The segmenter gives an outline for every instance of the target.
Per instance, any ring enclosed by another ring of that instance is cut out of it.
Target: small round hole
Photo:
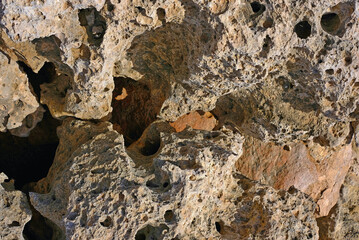
[[[338,15],[339,14],[333,13],[327,13],[323,15],[321,19],[321,23],[322,29],[328,33],[333,34],[337,32],[340,26],[340,19]]]
[[[165,188],[169,186],[169,183],[168,182],[164,182],[163,184],[163,188]]]
[[[334,73],[334,70],[332,69],[329,69],[325,70],[326,74],[331,75],[335,74]]]
[[[288,151],[292,150],[291,149],[290,146],[286,145],[284,145],[283,148],[283,150]]]
[[[351,64],[352,62],[352,58],[350,56],[346,56],[348,57],[345,57],[344,62],[345,60],[345,66],[347,66]]]
[[[298,23],[297,23],[294,28],[294,32],[296,33],[299,38],[304,39],[308,38],[310,36],[311,32],[311,25],[307,22],[309,21],[302,21]]]
[[[112,226],[112,221],[111,217],[107,216],[105,219],[101,220],[100,219],[100,223],[102,226],[107,228]]]
[[[167,222],[171,222],[173,220],[174,216],[174,214],[172,210],[167,210],[164,215],[165,221]]]
[[[267,18],[263,23],[263,27],[266,28],[271,28],[272,27],[274,22],[272,18]]]
[[[253,2],[249,5],[251,5],[252,10],[254,13],[258,13],[261,9],[262,8],[262,4],[261,4],[258,2]]]

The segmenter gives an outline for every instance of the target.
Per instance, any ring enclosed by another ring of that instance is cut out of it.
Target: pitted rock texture
[[[5,182],[8,178],[4,173],[0,173],[0,230],[0,238],[6,240],[10,240],[17,239],[22,240],[24,239],[22,234],[24,229],[25,224],[30,220],[32,215],[28,201],[25,194],[21,192],[14,189],[13,182]]]
[[[60,129],[60,150],[69,144],[75,147],[66,151],[58,151],[54,165],[57,169],[56,175],[49,175],[53,179],[45,179],[36,186],[44,193],[30,193],[31,202],[36,209],[63,229],[68,239],[80,239],[86,236],[109,239],[235,239],[252,237],[256,239],[270,238],[275,239],[295,238],[302,239],[310,236],[310,239],[318,239],[318,231],[314,215],[316,205],[308,196],[293,189],[289,191],[278,191],[250,180],[239,174],[235,168],[235,160],[241,155],[243,138],[227,129],[217,132],[186,131],[179,133],[161,132],[162,147],[154,155],[146,156],[133,149],[126,152],[123,137],[106,124],[95,125],[75,120],[66,120]],[[163,123],[157,123],[157,129],[170,129]],[[84,129],[90,130],[84,136]],[[47,181],[51,182],[48,189]]]
[[[270,140],[281,143],[299,139],[303,141],[318,136],[331,146],[338,146],[346,136],[349,122],[356,119],[358,66],[357,51],[358,12],[355,1],[304,1],[302,5],[295,1],[251,2],[243,0],[231,1],[168,0],[154,1],[55,1],[48,0],[39,2],[19,1],[4,2],[1,22],[5,31],[14,42],[33,42],[39,58],[55,63],[58,74],[47,84],[43,84],[41,102],[47,105],[55,117],[73,116],[84,119],[100,119],[111,112],[111,92],[114,88],[113,76],[131,78],[147,85],[151,90],[152,98],[160,103],[161,110],[156,113],[165,120],[174,121],[179,117],[195,110],[207,111],[216,108],[223,121],[231,121],[245,132],[266,141]]]
[[[0,131],[4,132],[9,129],[15,129],[21,127],[24,121],[29,127],[30,129],[33,128],[32,120],[30,123],[29,117],[31,118],[30,114],[34,113],[39,108],[39,104],[31,90],[26,74],[21,71],[17,63],[6,55],[0,52],[0,69],[1,73],[0,86]],[[30,131],[26,131],[26,134]]]
[[[356,207],[359,134],[359,4],[357,0],[146,0],[0,0],[0,133],[0,152],[0,171],[14,178],[16,187],[29,194],[33,210],[32,228],[45,221],[52,229],[52,239],[172,239],[356,239],[358,220]],[[22,229],[31,214],[24,207],[22,220],[15,220],[20,224],[13,238],[22,238]],[[24,238],[50,238],[45,234],[25,233]],[[52,146],[43,151],[31,146]],[[14,231],[5,224],[2,232]],[[56,155],[40,165],[36,166],[43,159]],[[0,212],[0,219],[6,219],[7,214]],[[4,194],[21,192],[3,190]],[[17,147],[23,141],[27,146]]]

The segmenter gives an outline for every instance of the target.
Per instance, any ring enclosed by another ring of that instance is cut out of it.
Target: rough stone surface
[[[31,212],[30,207],[25,194],[19,191],[15,190],[12,182],[5,182],[8,178],[4,173],[0,173],[0,234],[0,238],[6,240],[10,240],[17,239],[22,240],[24,239],[22,234],[24,229],[25,224],[30,220],[32,215]]]
[[[30,89],[28,79],[25,73],[21,72],[17,63],[4,54],[0,52],[0,73],[1,71],[0,81],[0,131],[4,132],[8,129],[13,129],[17,128],[21,126],[24,119],[30,114],[34,113],[39,106],[39,104]]]
[[[14,178],[16,187],[29,194],[34,208],[32,220],[23,232],[27,239],[172,239],[357,239],[358,168],[359,124],[359,4],[357,0],[147,0],[0,0],[0,133],[0,151],[0,171]],[[16,211],[22,216],[14,236],[19,238],[30,213],[25,209]],[[7,191],[4,186],[0,194],[21,194],[17,191]],[[6,223],[0,227],[5,233],[13,231]],[[0,219],[6,219],[8,213],[0,212]]]
[[[111,129],[110,125],[103,123],[95,125],[75,120],[69,120],[64,122],[59,131],[60,144],[55,161],[48,178],[38,183],[37,187],[42,194],[30,192],[31,202],[36,209],[64,230],[68,239],[78,239],[88,235],[96,239],[102,238],[109,239],[189,239],[233,239],[253,237],[257,239],[269,238],[273,239],[304,238],[318,239],[318,230],[314,216],[316,204],[306,195],[294,189],[288,191],[277,191],[270,187],[259,184],[240,175],[236,170],[234,165],[236,160],[241,153],[243,138],[229,130],[224,129],[220,132],[185,131],[181,133],[161,132],[162,147],[155,154],[147,156],[135,149],[125,150],[123,137]],[[158,123],[157,129],[164,129],[163,124]],[[68,145],[74,147],[65,150]],[[56,174],[52,175],[52,170],[56,170]]]

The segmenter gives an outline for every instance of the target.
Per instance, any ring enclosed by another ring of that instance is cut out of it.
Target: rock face
[[[62,228],[68,238],[75,239],[90,235],[95,239],[102,237],[106,239],[190,239],[233,239],[253,237],[260,239],[264,238],[281,239],[285,236],[301,239],[305,238],[318,239],[318,230],[314,216],[315,204],[308,196],[293,189],[289,192],[278,191],[250,180],[239,174],[234,167],[235,161],[241,153],[242,137],[226,129],[216,132],[185,131],[177,134],[165,131],[164,123],[158,123],[157,129],[164,129],[161,133],[162,147],[152,155],[147,156],[135,149],[126,152],[123,137],[116,132],[107,124],[94,125],[74,120],[67,120],[59,130],[60,143],[54,163],[47,178],[38,183],[37,187],[42,194],[30,193],[31,203],[39,212]],[[67,150],[65,146],[75,146]]]
[[[31,91],[29,83],[26,74],[20,71],[18,64],[0,51],[0,68],[1,74],[0,97],[1,95],[0,104],[0,131],[5,131],[8,129],[16,129],[22,126],[23,124],[27,126],[28,131],[25,131],[25,136],[34,126],[31,114],[37,111],[39,104]],[[41,120],[42,116],[38,118]]]
[[[0,133],[0,150],[0,171],[15,179],[15,187],[29,195],[33,213],[32,221],[23,232],[24,225],[30,218],[29,207],[14,211],[14,224],[8,220],[8,209],[0,213],[0,220],[5,219],[0,234],[16,239],[123,239],[355,239],[359,237],[355,230],[358,224],[357,205],[359,126],[359,21],[359,6],[357,0],[265,0],[76,0],[58,1],[0,0]],[[25,206],[25,196],[18,191],[11,191],[3,187],[4,196],[17,193],[15,205]]]
[[[0,238],[6,240],[20,239],[23,240],[22,233],[24,229],[25,224],[30,221],[32,214],[25,194],[21,192],[14,189],[13,183],[4,181],[8,178],[4,173],[0,173],[0,208],[1,212],[0,219]]]

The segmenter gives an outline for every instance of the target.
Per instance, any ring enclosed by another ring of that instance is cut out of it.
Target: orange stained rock
[[[176,132],[180,132],[182,131],[188,126],[192,127],[193,129],[204,130],[210,131],[213,130],[217,123],[217,122],[216,118],[209,112],[205,112],[202,116],[199,112],[195,111],[194,111],[180,117],[174,122],[173,122],[169,124],[174,128],[175,128]]]
[[[127,92],[125,88],[122,88],[122,93],[114,98],[119,101],[124,99],[128,96]]]
[[[266,143],[254,138],[248,138],[243,145],[243,154],[239,159],[236,164],[237,169],[248,178],[263,182],[261,183],[272,185],[274,188],[287,190],[292,186],[309,195],[317,202],[319,208],[318,213],[319,216],[326,216],[338,200],[339,196],[340,188],[349,169],[354,154],[351,145],[346,145],[333,149],[329,149],[324,147],[319,144],[311,142],[309,146],[301,142],[283,146],[278,146],[273,143]]]

